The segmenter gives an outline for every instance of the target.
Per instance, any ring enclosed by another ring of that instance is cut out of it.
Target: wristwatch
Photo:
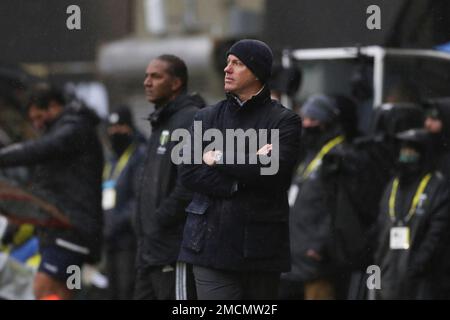
[[[223,153],[219,150],[215,151],[214,159],[215,163],[215,164],[221,161],[222,159]]]

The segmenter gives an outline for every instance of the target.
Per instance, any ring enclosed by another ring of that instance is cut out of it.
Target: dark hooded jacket
[[[96,132],[96,126],[99,122],[97,115],[91,110],[79,105],[72,105],[65,108],[60,116],[51,123],[45,133],[38,139],[13,145],[0,150],[0,166],[4,167],[15,166],[35,166],[34,170],[32,191],[56,206],[68,216],[71,225],[70,229],[45,229],[40,231],[40,245],[44,246],[60,239],[89,249],[91,258],[96,259],[99,255],[102,233],[101,187],[102,180],[103,158],[102,148]]]
[[[107,251],[116,252],[122,250],[135,250],[136,246],[136,235],[134,229],[136,206],[136,201],[142,169],[146,152],[146,139],[138,133],[134,133],[131,147],[135,148],[127,163],[118,176],[115,182],[116,200],[114,208],[104,211],[104,225],[105,247]],[[114,154],[107,161],[111,168],[109,177],[104,177],[104,182],[111,178],[114,171],[120,162],[120,158]]]
[[[138,240],[138,269],[150,266],[162,266],[176,262],[179,252],[183,228],[186,216],[185,209],[192,197],[192,193],[182,186],[178,178],[178,166],[173,163],[171,157],[172,150],[177,143],[171,141],[170,136],[175,129],[188,129],[195,114],[202,106],[199,100],[187,94],[182,94],[167,105],[159,107],[149,118],[152,126],[152,133],[147,145],[147,150],[142,172],[138,194],[136,217],[136,229]]]
[[[297,170],[290,191],[291,202],[290,219],[290,233],[292,268],[290,273],[283,274],[283,278],[295,281],[310,281],[315,279],[330,276],[333,272],[334,268],[330,250],[330,244],[332,237],[332,209],[327,201],[328,199],[326,186],[328,181],[323,179],[322,165],[320,165],[307,176],[304,175],[305,169],[312,162],[323,146],[340,135],[340,129],[335,126],[322,133],[319,139],[311,146],[306,149],[306,153],[304,158]],[[306,255],[308,249],[312,249],[322,257],[321,261],[314,260]],[[342,142],[331,149],[330,152],[342,145]]]
[[[433,135],[433,144],[435,160],[434,163],[436,170],[439,170],[444,176],[448,184],[450,184],[450,99],[440,99],[432,102],[431,105],[435,107],[438,111],[443,125],[441,133]],[[443,289],[442,298],[446,299],[450,299],[450,235],[444,252],[445,260],[442,266],[444,273],[441,283],[445,285]]]
[[[422,172],[416,179],[403,184],[400,181],[395,203],[395,219],[391,219],[389,212],[389,201],[393,186],[393,179],[388,185],[381,201],[378,224],[378,244],[374,262],[381,268],[381,290],[377,291],[379,299],[434,299],[439,298],[442,290],[444,251],[448,241],[448,236],[450,201],[448,185],[440,173],[434,173],[422,194],[421,199],[411,219],[406,224],[410,229],[410,248],[406,250],[398,249],[390,249],[390,236],[391,228],[399,225],[398,221],[407,216],[419,185],[426,172]]]

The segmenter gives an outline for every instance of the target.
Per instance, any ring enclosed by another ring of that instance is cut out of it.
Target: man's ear
[[[172,91],[174,91],[175,92],[180,90],[182,86],[182,82],[180,78],[176,77],[174,77],[172,83]]]

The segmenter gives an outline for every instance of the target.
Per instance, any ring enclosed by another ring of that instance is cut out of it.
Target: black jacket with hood
[[[381,269],[381,290],[377,290],[378,297],[382,299],[438,299],[442,290],[443,263],[445,258],[443,254],[449,239],[448,235],[450,202],[448,185],[440,172],[433,174],[422,195],[419,203],[412,217],[407,224],[410,229],[410,248],[406,250],[398,249],[390,249],[390,234],[391,228],[398,225],[391,218],[389,214],[389,201],[393,184],[393,180],[388,185],[381,201],[378,225],[378,244],[375,256],[375,262]],[[399,184],[395,205],[396,219],[404,217],[408,214],[414,197],[425,172],[409,183]]]
[[[292,267],[291,272],[283,274],[283,278],[294,281],[309,281],[324,277],[330,276],[335,268],[331,259],[330,244],[332,237],[331,231],[332,213],[333,209],[328,202],[327,187],[327,181],[323,180],[322,167],[322,163],[307,176],[304,176],[304,169],[312,162],[323,146],[340,135],[341,130],[336,126],[322,133],[317,139],[313,146],[305,147],[306,153],[302,162],[297,169],[290,191],[291,202],[290,219],[290,236]],[[319,261],[315,260],[307,256],[307,250],[312,249],[323,258]],[[342,143],[333,147],[329,152],[341,147]]]
[[[146,152],[146,140],[140,133],[135,132],[131,143],[134,145],[134,150],[125,166],[120,173],[115,181],[116,201],[114,208],[104,211],[104,225],[105,247],[106,251],[112,252],[134,250],[136,247],[135,220],[136,204],[140,178]],[[122,154],[119,158],[114,154],[105,161],[111,166],[110,174],[109,178],[104,176],[104,182],[108,180],[113,174],[120,161]]]
[[[56,206],[66,214],[69,219],[71,227],[67,229],[43,229],[40,233],[40,245],[44,246],[55,242],[61,244],[61,239],[65,243],[74,244],[88,249],[90,257],[94,260],[99,257],[102,233],[101,185],[102,181],[103,159],[102,147],[97,136],[96,127],[99,122],[98,116],[91,110],[81,105],[74,104],[64,108],[62,114],[49,125],[45,133],[38,139],[16,144],[0,150],[0,167],[19,166],[35,166],[33,177],[32,191]]]
[[[178,166],[173,163],[171,157],[172,149],[178,142],[171,142],[170,136],[175,129],[189,128],[195,114],[202,106],[198,99],[186,94],[182,94],[165,106],[160,107],[149,117],[152,127],[152,133],[147,145],[147,153],[143,167],[137,203],[136,222],[136,229],[138,240],[138,256],[137,263],[139,268],[151,266],[162,266],[176,262],[178,256],[186,214],[184,210],[192,197],[192,193],[181,185],[178,178]]]

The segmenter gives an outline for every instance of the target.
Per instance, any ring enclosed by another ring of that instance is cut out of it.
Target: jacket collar
[[[153,128],[158,126],[168,119],[175,113],[184,107],[184,104],[180,102],[188,95],[184,92],[179,95],[172,101],[165,105],[155,106],[156,110],[148,116],[147,120],[149,120]]]
[[[266,103],[266,102],[270,101],[270,92],[267,85],[264,85],[264,86],[258,93],[253,96],[248,100],[244,102],[241,102],[237,96],[231,93],[226,93],[226,96],[229,103],[230,108],[234,110],[246,110],[251,109],[256,106],[259,106]]]

